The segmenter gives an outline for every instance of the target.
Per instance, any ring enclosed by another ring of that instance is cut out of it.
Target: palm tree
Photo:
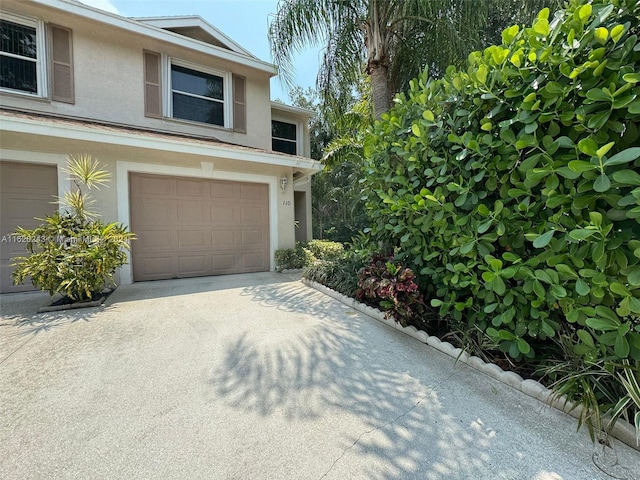
[[[309,46],[324,46],[324,54],[317,81],[318,90],[324,102],[331,102],[338,110],[352,98],[351,90],[359,81],[364,70],[370,76],[374,114],[377,119],[389,108],[392,96],[406,86],[408,79],[415,77],[428,65],[436,75],[450,64],[461,64],[471,50],[479,48],[492,12],[500,12],[503,6],[514,3],[531,4],[531,0],[280,0],[277,11],[270,25],[269,36],[273,58],[286,84],[292,85],[293,68],[292,59],[294,54]],[[543,6],[558,0],[532,0]]]

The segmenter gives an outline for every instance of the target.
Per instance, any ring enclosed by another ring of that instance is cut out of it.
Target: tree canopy
[[[353,90],[366,72],[371,78],[373,107],[376,119],[389,108],[392,96],[405,87],[409,79],[415,77],[426,67],[430,67],[437,76],[450,64],[461,65],[468,53],[478,48],[494,34],[498,24],[506,25],[529,19],[530,14],[545,5],[557,3],[557,0],[322,0],[280,0],[277,12],[270,25],[269,34],[273,59],[280,69],[282,77],[291,86],[294,71],[293,62],[294,55],[309,46],[320,46],[325,49],[317,80],[317,87],[323,102],[335,104],[335,108],[344,110],[352,97]]]

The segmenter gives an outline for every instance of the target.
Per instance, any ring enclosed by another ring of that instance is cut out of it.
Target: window
[[[224,127],[228,125],[228,83],[225,73],[204,72],[176,64],[171,64],[170,74],[172,117],[174,118],[216,125]]]
[[[272,122],[272,149],[273,151],[296,155],[297,153],[297,125],[295,124],[274,120]]]
[[[45,82],[42,64],[44,48],[43,40],[43,24],[37,21],[4,14],[0,21],[0,88],[36,96],[45,96],[44,86]]]

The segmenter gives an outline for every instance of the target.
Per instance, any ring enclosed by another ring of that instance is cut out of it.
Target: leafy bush
[[[303,276],[308,279],[322,284],[345,295],[352,297],[356,296],[358,289],[358,273],[363,267],[369,263],[371,256],[365,240],[356,237],[347,250],[336,256],[333,256],[325,260],[319,260],[305,267]]]
[[[13,273],[14,283],[19,284],[30,278],[34,286],[48,291],[50,295],[61,293],[74,300],[90,299],[109,283],[113,282],[113,276],[117,268],[125,264],[127,260],[126,252],[129,248],[129,241],[134,237],[125,226],[115,223],[103,224],[89,208],[92,202],[89,189],[108,183],[109,174],[100,170],[98,162],[87,156],[81,156],[77,158],[69,157],[67,167],[77,189],[70,192],[59,201],[69,211],[54,214],[45,218],[43,224],[32,230],[18,228],[13,234],[27,240],[27,249],[30,255],[14,258],[12,265],[16,267]]]
[[[342,243],[324,240],[319,240],[315,239],[317,240],[312,240],[307,243],[306,247],[311,253],[314,257],[321,260],[333,258],[338,256],[344,251],[344,247]]]
[[[276,268],[280,271],[284,269],[301,269],[311,265],[318,260],[331,259],[338,257],[344,250],[342,243],[323,240],[313,240],[307,243],[297,242],[294,248],[286,249],[278,249],[275,253]]]
[[[374,306],[379,307],[386,312],[387,316],[392,316],[404,326],[411,324],[424,329],[426,322],[424,315],[426,308],[423,297],[414,281],[415,276],[412,270],[393,260],[393,255],[374,255],[369,265],[361,269],[358,273],[358,290],[356,294],[357,299],[366,301]]]
[[[640,5],[634,0],[571,1],[550,20],[547,8],[541,11],[530,28],[509,27],[502,34],[503,43],[469,55],[468,68],[463,71],[450,67],[441,80],[428,80],[426,74],[411,82],[409,94],[396,96],[394,108],[377,123],[365,143],[364,187],[375,238],[401,248],[401,257],[418,275],[417,281],[442,317],[468,321],[468,329],[479,328],[514,359],[541,362],[549,355],[563,356],[558,337],[561,331],[570,341],[569,353],[586,363],[640,361],[640,105],[639,31]]]
[[[281,249],[276,249],[275,254],[276,270],[281,271],[287,269],[301,269],[306,266],[312,264],[315,260],[315,258],[309,250],[305,248],[305,244],[301,242],[296,242],[295,248]]]

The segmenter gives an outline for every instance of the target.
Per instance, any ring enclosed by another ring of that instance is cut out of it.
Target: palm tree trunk
[[[381,115],[390,108],[390,103],[388,81],[388,67],[379,63],[370,66],[370,74],[372,90],[372,97],[375,119],[380,119]]]

